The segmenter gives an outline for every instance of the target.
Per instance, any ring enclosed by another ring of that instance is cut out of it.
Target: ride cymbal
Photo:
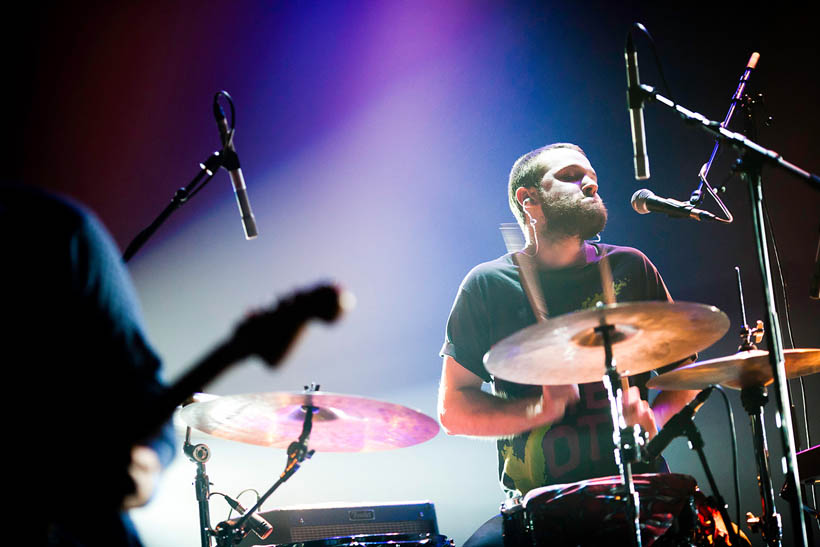
[[[485,366],[490,373],[499,378],[517,383],[539,385],[558,385],[599,382],[605,373],[605,354],[603,338],[596,328],[605,325],[612,325],[611,340],[616,369],[623,377],[639,374],[683,359],[712,345],[726,333],[730,323],[728,317],[716,307],[697,303],[648,301],[612,304],[559,316],[526,328],[498,342],[485,356]]]

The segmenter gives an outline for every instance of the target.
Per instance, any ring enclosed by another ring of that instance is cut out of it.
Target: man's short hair
[[[509,207],[522,226],[526,223],[523,208],[516,199],[516,190],[521,187],[538,187],[545,171],[543,163],[539,159],[542,154],[552,149],[565,148],[576,150],[586,157],[585,153],[579,146],[569,143],[553,143],[530,152],[519,158],[514,164],[510,173],[508,187]]]

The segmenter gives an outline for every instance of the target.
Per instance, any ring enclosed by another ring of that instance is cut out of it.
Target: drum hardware
[[[764,532],[769,545],[779,545],[782,530],[780,515],[775,512],[774,494],[768,458],[768,449],[764,425],[764,407],[768,400],[766,386],[773,382],[771,370],[768,364],[768,352],[755,349],[747,349],[731,355],[680,367],[649,380],[647,386],[654,389],[699,389],[717,384],[730,388],[741,390],[741,401],[750,418],[763,514],[760,518],[748,513],[747,522],[752,530]],[[788,378],[796,378],[820,372],[820,348],[785,350],[785,369]],[[741,348],[749,347],[742,343]],[[745,340],[746,333],[742,331]]]
[[[615,330],[614,325],[602,324],[594,331],[601,335],[605,351],[605,361],[606,373],[603,378],[610,404],[611,415],[613,426],[613,442],[615,446],[615,456],[622,480],[623,487],[627,494],[624,498],[625,510],[632,530],[632,544],[636,547],[642,547],[640,524],[640,499],[633,480],[631,465],[641,461],[641,450],[646,438],[639,425],[627,427],[623,414],[623,388],[621,382],[621,376],[615,366],[612,351],[612,334]]]
[[[200,540],[202,547],[210,547],[211,543],[210,516],[209,500],[210,496],[210,480],[206,473],[205,464],[210,458],[211,454],[209,447],[204,444],[193,445],[190,441],[192,429],[187,426],[185,440],[183,446],[183,452],[196,466],[195,487],[196,499],[198,504],[198,508]]]
[[[758,350],[757,346],[766,334],[762,321],[758,319],[754,328],[748,327],[739,268],[736,267],[738,291],[742,322],[738,352],[733,355],[684,366],[652,379],[647,384],[649,388],[672,389],[697,389],[716,384],[741,390],[741,399],[744,409],[750,418],[762,511],[760,517],[748,512],[746,523],[753,532],[760,533],[767,545],[779,546],[782,541],[782,519],[776,509],[773,484],[770,469],[764,417],[764,407],[768,400],[767,386],[774,381],[769,360],[769,352]],[[796,378],[820,372],[820,348],[784,350],[784,364],[785,374],[788,379]],[[806,506],[793,495],[787,498],[795,510]],[[813,530],[807,528],[807,537],[811,537]]]
[[[358,397],[319,392],[320,386],[313,383],[302,392],[263,393],[216,397],[203,397],[181,408],[177,415],[188,424],[183,452],[197,465],[196,490],[200,516],[200,535],[203,547],[211,547],[211,538],[215,536],[218,547],[235,546],[253,530],[262,537],[268,530],[252,522],[262,504],[318,450],[342,452],[383,450],[410,446],[430,439],[438,433],[439,427],[435,420],[421,413],[399,405]],[[226,439],[251,444],[287,448],[287,463],[279,478],[269,490],[260,497],[256,504],[239,518],[222,522],[211,530],[209,523],[209,508],[210,484],[204,465],[210,456],[210,449],[204,444],[192,445],[190,441],[191,428]],[[300,431],[297,440],[287,443],[298,425]]]
[[[302,430],[305,413],[302,406],[319,407],[312,420],[311,447],[318,452],[369,452],[408,447],[432,439],[439,431],[438,421],[424,414],[400,405],[363,397],[316,391],[308,394],[304,392],[277,392],[231,395],[185,407],[179,413],[181,419],[193,428],[220,438],[260,446],[286,449]]]
[[[571,313],[536,323],[497,343],[485,356],[485,367],[493,376],[518,383],[540,385],[557,385],[603,381],[610,404],[616,460],[626,495],[622,495],[631,531],[632,545],[641,545],[640,522],[640,499],[632,478],[631,464],[641,461],[646,437],[639,426],[627,427],[623,415],[623,379],[627,376],[649,371],[663,365],[683,359],[711,345],[723,336],[729,327],[728,317],[716,307],[693,303],[645,302],[613,303]],[[613,348],[617,346],[619,361],[627,364],[618,369],[613,356]],[[600,360],[601,347],[604,351],[604,366],[602,371]]]
[[[610,476],[567,484],[560,484],[534,489],[521,498],[507,499],[501,508],[503,534],[505,547],[548,545],[556,547],[583,547],[626,544],[631,533],[624,524],[621,497],[621,476]],[[654,547],[710,547],[728,546],[729,525],[725,525],[718,510],[714,508],[714,501],[704,496],[692,476],[670,473],[634,474],[635,487],[640,494],[640,517],[646,542]],[[737,532],[739,540],[731,546],[750,545],[743,532]]]
[[[764,412],[763,408],[768,400],[766,388],[759,384],[744,386],[741,391],[741,401],[749,417],[752,431],[756,465],[758,470],[758,485],[761,499],[762,513],[759,518],[747,511],[747,524],[754,533],[759,533],[767,545],[778,546],[782,543],[782,517],[776,510],[773,487],[769,465],[768,449],[765,431]],[[765,331],[762,320],[757,320],[755,329],[749,328],[746,317],[740,269],[735,267],[742,320],[743,324],[740,333],[741,343],[737,351],[755,351],[765,335]]]
[[[298,439],[290,444],[287,450],[287,462],[284,470],[277,481],[257,501],[255,505],[236,521],[225,521],[217,525],[215,532],[218,547],[226,547],[237,544],[251,531],[246,528],[249,520],[260,508],[263,503],[285,482],[297,471],[305,460],[311,458],[316,451],[308,449],[308,442],[312,428],[314,415],[321,409],[308,403],[300,407],[304,415],[302,430]],[[313,382],[310,386],[305,386],[306,399],[311,402],[311,394],[319,390],[319,386]],[[269,534],[272,528],[266,532]]]
[[[758,482],[763,513],[759,518],[747,513],[747,523],[754,532],[760,533],[767,545],[780,545],[782,538],[782,531],[781,516],[776,511],[773,487],[769,463],[764,417],[764,407],[768,400],[768,396],[766,388],[762,386],[751,386],[741,389],[741,399],[744,408],[749,415],[753,438],[753,443],[758,474]]]
[[[796,446],[787,390],[787,381],[783,339],[777,315],[772,270],[767,243],[767,221],[764,209],[763,180],[762,171],[765,164],[786,172],[802,180],[814,189],[820,189],[820,176],[809,172],[786,160],[777,152],[764,147],[742,134],[728,130],[718,122],[692,111],[660,94],[653,87],[640,83],[635,88],[635,93],[641,94],[641,99],[666,106],[679,115],[681,120],[710,134],[722,142],[727,142],[738,151],[739,156],[734,169],[746,182],[749,197],[754,233],[754,243],[760,274],[766,314],[763,322],[767,325],[766,339],[769,350],[767,357],[774,385],[776,408],[781,420],[779,431],[784,457],[787,480],[794,482],[795,508],[791,511],[792,525],[796,538],[795,543],[804,546],[808,544],[805,522],[802,510],[802,496],[796,458]]]
[[[601,352],[605,345],[599,326],[612,325],[610,337],[613,348],[617,348],[618,356],[617,370],[623,377],[640,374],[683,359],[714,344],[729,330],[730,322],[725,313],[713,306],[687,302],[646,301],[618,303],[578,311],[558,316],[525,328],[495,344],[484,357],[485,368],[493,376],[516,383],[536,385],[560,385],[599,382],[606,369],[601,364]]]
[[[696,452],[712,492],[711,502],[716,506],[726,526],[732,545],[739,545],[737,533],[728,514],[728,506],[720,492],[704,452],[705,443],[701,434],[694,422],[694,416],[696,411],[704,402],[714,388],[710,387],[704,390],[686,407],[667,422],[662,429],[666,434],[660,433],[648,443],[645,453],[647,462],[659,456],[672,440],[679,436],[685,436],[688,441],[689,448]],[[692,402],[698,406],[692,407]]]

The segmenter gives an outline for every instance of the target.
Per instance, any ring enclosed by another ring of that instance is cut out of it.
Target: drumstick
[[[519,274],[522,287],[535,317],[538,322],[546,321],[548,316],[547,306],[537,278],[535,265],[532,257],[524,251],[525,243],[518,225],[508,224],[502,224],[500,228],[508,252],[512,253],[512,260],[519,269]]]
[[[599,264],[603,293],[604,301],[607,306],[610,306],[616,304],[616,296],[614,286],[614,282],[606,251],[602,251],[602,255]],[[624,392],[628,391],[629,387],[629,382],[628,377],[621,377],[621,387]]]

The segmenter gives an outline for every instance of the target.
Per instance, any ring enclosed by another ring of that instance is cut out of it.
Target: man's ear
[[[538,204],[537,203],[537,197],[532,189],[523,187],[519,187],[516,191],[515,197],[519,204],[524,208]]]

